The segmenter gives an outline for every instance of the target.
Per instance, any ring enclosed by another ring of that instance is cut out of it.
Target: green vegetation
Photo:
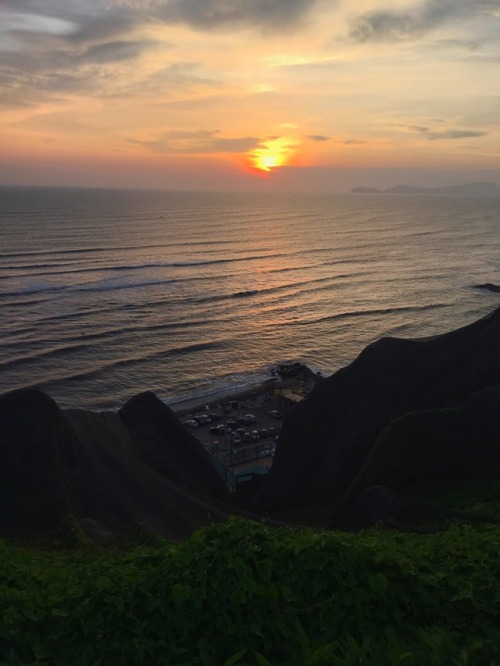
[[[437,499],[437,503],[444,509],[452,509],[456,512],[460,511],[462,514],[466,514],[469,521],[485,521],[494,522],[500,524],[500,480],[487,482],[483,481],[470,483],[458,491],[441,496]]]
[[[85,549],[59,553],[0,545],[0,657],[4,664],[104,665],[221,665],[251,664],[255,666],[347,664],[426,666],[491,665],[500,663],[500,590],[496,577],[500,567],[500,529],[493,525],[453,525],[441,533],[418,535],[372,529],[357,535],[301,529],[272,529],[258,523],[234,518],[223,524],[200,530],[182,545],[163,542],[125,552]]]
[[[382,432],[368,455],[360,473],[352,486],[350,493],[354,496],[364,488],[378,484],[384,485],[397,492],[422,497],[435,495],[443,492],[443,484],[462,486],[464,478],[470,478],[470,469],[462,469],[457,451],[457,443],[464,428],[461,418],[462,412],[458,409],[447,408],[409,413],[392,421]]]

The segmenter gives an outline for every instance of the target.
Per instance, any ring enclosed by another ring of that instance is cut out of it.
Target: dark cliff
[[[308,397],[289,411],[285,420],[271,471],[252,504],[253,509],[263,512],[283,511],[288,512],[300,511],[302,516],[305,508],[326,507],[342,498],[361,470],[364,462],[381,432],[393,419],[411,412],[462,405],[469,395],[500,384],[500,308],[490,315],[464,328],[435,337],[421,340],[382,339],[366,348],[354,362],[318,384]]]
[[[151,393],[142,394],[129,401],[118,414],[109,412],[96,413],[79,410],[61,410],[53,400],[39,391],[27,389],[8,393],[0,398],[0,536],[30,536],[56,529],[62,517],[68,512],[111,534],[124,533],[140,525],[153,532],[180,539],[201,526],[225,517],[230,508],[221,502],[229,498],[226,488],[200,443],[183,427],[170,409]]]

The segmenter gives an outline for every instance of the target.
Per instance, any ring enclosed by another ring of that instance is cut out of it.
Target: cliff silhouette
[[[132,397],[117,413],[61,409],[50,397],[35,389],[16,390],[0,397],[0,537],[27,538],[53,532],[68,513],[78,519],[92,538],[105,539],[132,531],[139,524],[150,532],[181,540],[203,525],[223,520],[230,514],[259,515],[295,523],[355,528],[393,517],[408,521],[416,514],[423,516],[417,502],[479,482],[500,479],[500,307],[488,316],[458,330],[430,338],[415,340],[384,338],[368,346],[351,364],[319,382],[308,396],[289,410],[285,417],[271,471],[243,509],[235,503],[205,448],[180,422],[176,415],[151,392]]]
[[[447,408],[457,408],[456,420],[461,418],[461,410],[472,401],[476,407],[473,413],[469,411],[469,437],[465,429],[461,429],[463,464],[470,472],[470,478],[492,478],[500,475],[500,352],[500,308],[472,324],[452,332],[426,339],[412,340],[384,338],[368,346],[353,363],[317,384],[309,396],[290,410],[284,422],[271,470],[253,502],[254,510],[268,513],[279,512],[291,517],[302,517],[305,513],[329,508],[344,497],[360,473],[382,432],[393,420],[408,414]],[[426,471],[434,475],[440,455],[427,455]],[[407,465],[414,465],[416,460],[403,459],[395,475],[405,476]],[[441,486],[446,487],[455,484],[449,467],[449,478],[443,473]],[[383,466],[395,466],[394,456],[386,455]],[[488,400],[473,395],[488,389]],[[447,449],[450,467],[453,463],[453,447]],[[423,448],[427,435],[421,434]],[[485,445],[488,454],[477,447]],[[401,483],[398,490],[406,491]]]

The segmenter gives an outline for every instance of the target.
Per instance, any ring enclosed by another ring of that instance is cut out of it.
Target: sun
[[[253,168],[261,172],[270,173],[277,168],[289,164],[298,147],[298,140],[285,136],[267,140],[259,145],[261,146],[248,153],[248,158]]]
[[[270,153],[266,153],[257,157],[256,164],[257,168],[259,168],[264,171],[270,172],[274,168],[280,165],[280,156],[276,154]]]

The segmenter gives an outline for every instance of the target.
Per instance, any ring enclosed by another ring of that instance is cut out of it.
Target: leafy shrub
[[[301,664],[402,664],[415,665],[498,664],[500,613],[500,593],[495,576],[500,569],[499,528],[455,526],[440,534],[422,535],[393,533],[371,530],[357,535],[299,529],[270,529],[257,523],[235,518],[223,524],[200,530],[180,546],[167,543],[119,554],[48,554],[18,550],[2,544],[0,567],[0,656],[9,664],[104,665],[224,665],[250,663],[259,666]]]

